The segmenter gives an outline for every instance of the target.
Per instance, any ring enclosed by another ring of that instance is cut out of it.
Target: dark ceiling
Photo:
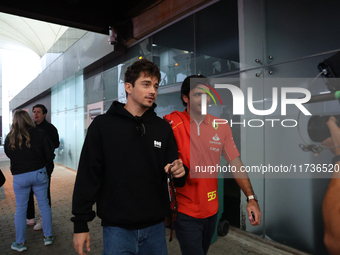
[[[0,0],[0,12],[2,12],[34,19],[57,24],[105,34],[109,33],[108,26],[113,26],[120,34],[125,33],[131,33],[132,29],[132,24],[131,19],[137,16],[163,1],[157,0],[28,0]]]

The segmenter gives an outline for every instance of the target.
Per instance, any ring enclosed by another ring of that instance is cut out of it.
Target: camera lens
[[[320,115],[316,115],[311,117],[308,122],[308,134],[311,140],[315,142],[321,142],[331,136],[330,131],[326,123],[329,119],[331,116],[335,117],[337,121],[337,125],[339,126],[340,120],[340,115],[318,116]]]

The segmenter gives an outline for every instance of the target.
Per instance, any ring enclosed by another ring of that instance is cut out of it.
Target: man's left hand
[[[171,163],[172,164],[167,164],[164,168],[166,173],[168,173],[170,166],[172,166],[171,170],[171,174],[172,172],[174,178],[179,178],[184,176],[185,174],[185,169],[183,165],[183,163],[181,159],[176,159],[176,160]]]
[[[247,207],[248,217],[251,225],[255,226],[260,224],[261,222],[261,212],[258,204],[255,199],[251,199],[247,205]],[[253,217],[251,213],[252,212],[253,212],[255,217],[255,220]]]

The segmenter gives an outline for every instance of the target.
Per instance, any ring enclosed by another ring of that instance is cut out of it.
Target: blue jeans
[[[143,229],[135,230],[130,230],[118,227],[114,227],[108,226],[103,227],[103,234],[104,250],[102,255],[125,255],[129,254],[148,255],[168,255],[165,234],[165,226],[164,222],[152,226]]]
[[[34,198],[34,194],[32,189],[31,189],[29,197],[27,212],[27,219],[34,219],[35,217],[35,211]],[[50,208],[51,206],[51,197],[50,193],[51,179],[51,174],[53,171],[54,165],[53,160],[52,162],[48,162],[46,165],[47,172],[49,179],[49,185],[47,191],[47,195],[49,202]]]
[[[21,243],[25,242],[26,238],[26,222],[27,206],[29,198],[30,190],[32,188],[36,197],[41,214],[42,218],[44,236],[52,236],[52,221],[51,210],[48,201],[47,194],[48,182],[49,184],[48,178],[45,166],[44,168],[34,171],[17,175],[13,175],[13,187],[16,199],[15,227],[16,229],[16,242]]]
[[[199,219],[191,217],[182,213],[178,213],[176,220],[174,224],[175,232],[181,248],[182,255],[193,255],[191,254],[199,255],[203,255],[207,254],[210,246],[211,241],[216,229],[217,214],[203,219]]]

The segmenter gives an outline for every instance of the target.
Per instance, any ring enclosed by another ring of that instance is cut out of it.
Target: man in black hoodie
[[[147,59],[142,59],[131,65],[125,73],[125,88],[128,102],[124,104],[114,101],[107,113],[96,117],[89,127],[82,150],[74,189],[72,209],[74,226],[74,246],[79,255],[86,254],[83,250],[84,243],[88,252],[90,249],[90,238],[87,222],[93,220],[95,213],[92,208],[96,202],[97,214],[102,220],[104,250],[103,254],[107,255],[116,254],[167,254],[164,220],[169,211],[169,200],[166,183],[166,175],[170,167],[174,178],[175,186],[184,186],[188,171],[179,159],[176,144],[171,127],[162,119],[156,116],[154,111],[160,74],[158,67]]]

